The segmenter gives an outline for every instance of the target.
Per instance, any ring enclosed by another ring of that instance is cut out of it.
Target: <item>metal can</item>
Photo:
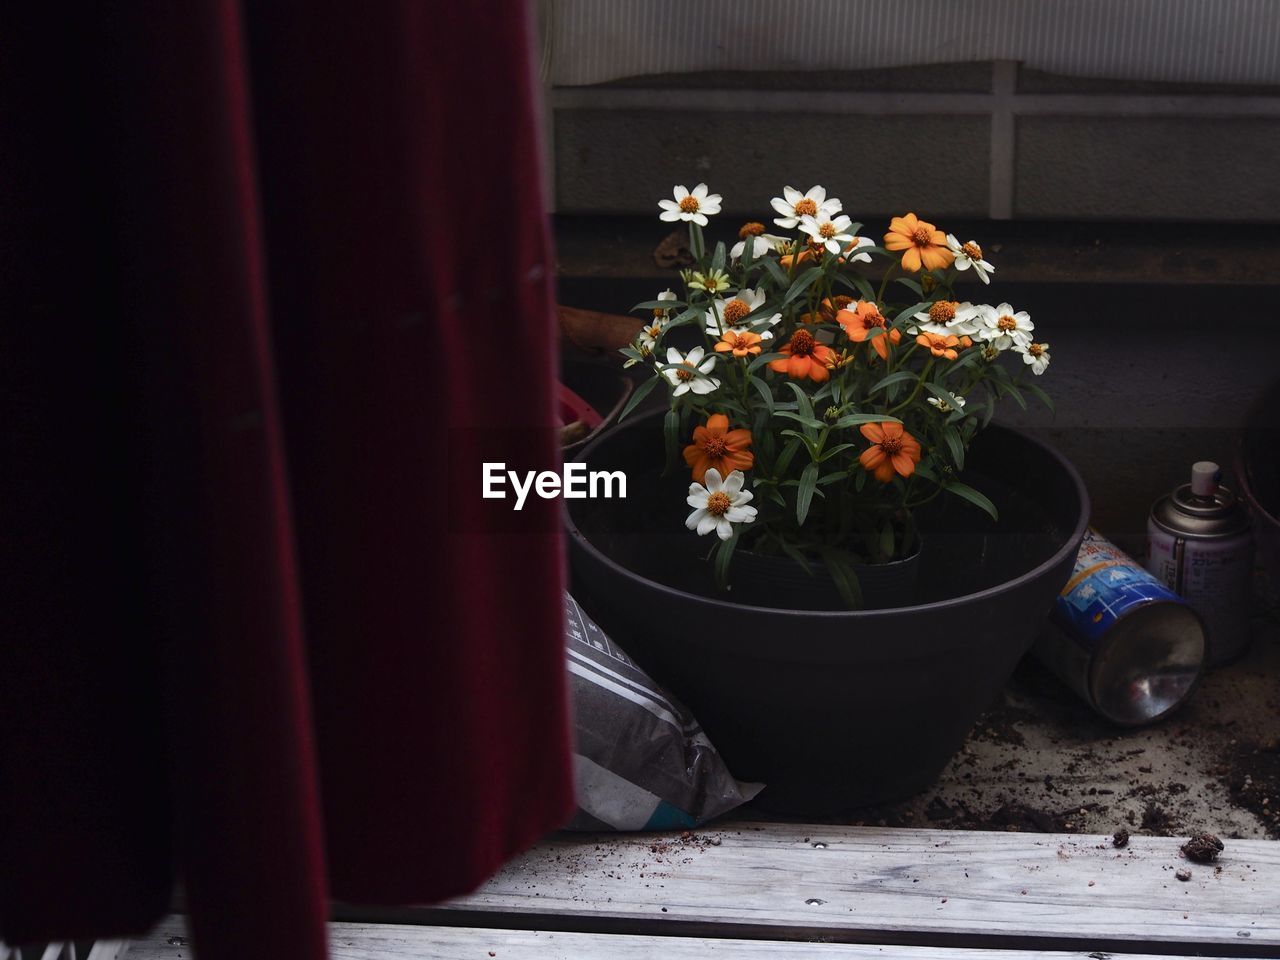
[[[1205,460],[1192,465],[1191,480],[1154,503],[1148,519],[1148,570],[1193,607],[1206,623],[1209,665],[1215,666],[1239,657],[1247,647],[1250,634],[1250,603],[1254,545],[1247,514],[1233,492],[1221,484],[1221,472],[1217,464]]]
[[[1130,557],[1091,528],[1085,534],[1072,575],[1056,601],[1049,622],[1034,646],[1035,655],[1101,714],[1119,725],[1136,726],[1156,721],[1180,706],[1194,690],[1204,670],[1206,645],[1202,620],[1187,604]]]

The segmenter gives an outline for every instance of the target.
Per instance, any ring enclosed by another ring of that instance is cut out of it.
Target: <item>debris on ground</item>
[[[1213,834],[1204,833],[1194,836],[1182,845],[1181,850],[1184,856],[1196,863],[1208,864],[1216,860],[1224,848],[1223,842]]]
[[[1112,845],[1116,848],[1123,848],[1128,845],[1130,838],[1130,834],[1127,829],[1121,828],[1114,833],[1112,839]]]
[[[1192,876],[1191,870],[1184,868],[1177,870],[1175,874],[1176,879],[1183,882],[1186,882],[1190,880]]]

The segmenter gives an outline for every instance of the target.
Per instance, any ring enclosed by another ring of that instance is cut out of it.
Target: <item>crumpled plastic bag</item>
[[[566,829],[588,831],[616,830],[623,831],[686,829],[695,827],[752,799],[764,785],[740,782],[732,776],[721,757],[688,710],[642,671],[566,593],[566,647],[575,730],[575,772],[578,809]]]

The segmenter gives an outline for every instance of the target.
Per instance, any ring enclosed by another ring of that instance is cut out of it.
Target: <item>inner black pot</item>
[[[823,814],[912,795],[932,783],[1029,648],[1071,569],[1089,514],[1088,495],[1074,467],[1052,448],[1018,431],[992,425],[973,442],[964,481],[986,493],[1000,508],[999,524],[960,502],[949,504],[927,519],[917,603],[906,607],[854,611],[799,609],[760,605],[759,597],[720,593],[703,556],[711,543],[685,529],[687,473],[661,477],[662,412],[629,420],[589,443],[580,456],[590,470],[623,470],[628,478],[626,499],[568,500],[567,522],[574,595],[640,664],[688,705],[737,777],[767,783],[759,802],[782,813]]]

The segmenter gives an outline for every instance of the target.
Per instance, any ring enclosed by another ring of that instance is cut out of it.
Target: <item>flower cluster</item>
[[[719,241],[709,250],[702,229],[720,209],[722,198],[700,183],[659,202],[662,221],[688,221],[694,265],[681,273],[683,296],[669,289],[636,308],[649,311],[644,328],[624,352],[627,365],[651,364],[655,375],[636,390],[623,417],[660,383],[666,385],[670,407],[665,422],[668,450],[680,451],[691,474],[687,526],[701,535],[717,533],[717,570],[723,573],[739,540],[749,539],[751,549],[847,566],[837,584],[850,580],[854,563],[890,562],[917,549],[916,512],[943,493],[996,515],[995,506],[980,491],[960,480],[969,444],[1005,396],[1026,405],[1024,392],[1051,403],[1032,380],[1046,371],[1051,356],[1028,313],[1005,302],[994,305],[959,299],[955,283],[968,275],[987,285],[996,271],[976,241],[962,242],[911,212],[892,219],[880,242],[868,237],[821,185],[802,192],[788,185],[771,203],[775,226],[788,233],[771,235],[760,221],[744,224],[731,246]]]

